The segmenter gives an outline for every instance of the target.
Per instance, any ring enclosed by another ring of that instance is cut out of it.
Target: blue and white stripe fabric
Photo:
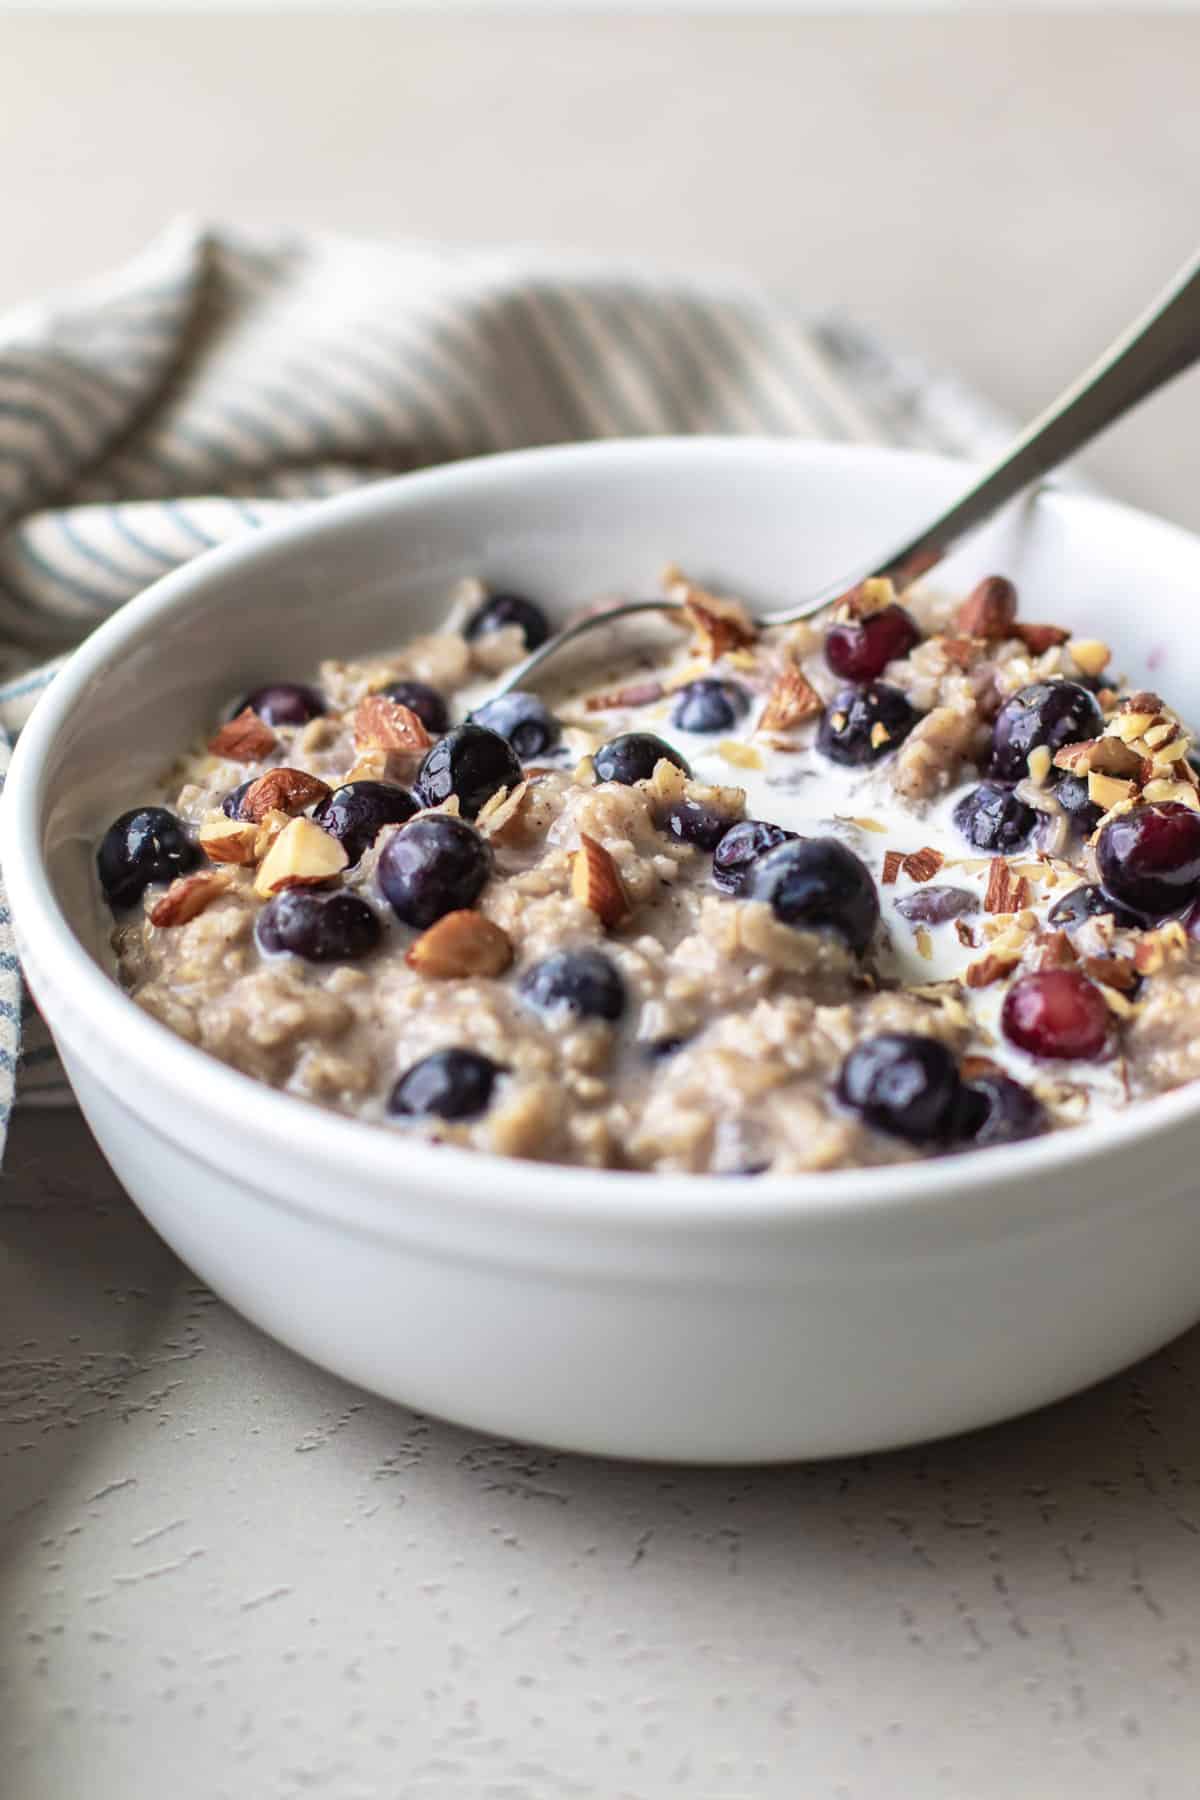
[[[884,350],[840,316],[803,324],[791,309],[736,279],[682,279],[630,267],[516,251],[470,251],[310,237],[258,238],[181,221],[121,272],[0,320],[0,727],[12,737],[65,657],[94,625],[155,579],[200,552],[356,485],[434,463],[515,447],[601,437],[703,432],[775,434],[890,442],[977,455],[1002,440],[1005,423],[952,383]],[[0,911],[0,1147],[9,1112],[21,1033],[19,983],[6,911]],[[27,1020],[20,1080],[22,1096],[51,1103],[70,1097],[40,1025]]]

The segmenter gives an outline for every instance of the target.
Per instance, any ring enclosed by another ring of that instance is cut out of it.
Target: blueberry
[[[1026,1086],[1003,1074],[982,1074],[964,1085],[964,1102],[962,1112],[964,1134],[979,1148],[1025,1140],[1044,1131],[1048,1125],[1043,1105]]]
[[[299,726],[324,713],[326,708],[323,698],[311,687],[296,683],[274,683],[256,690],[245,698],[235,712],[249,707],[270,726]]]
[[[649,1041],[642,1047],[645,1060],[652,1063],[662,1061],[676,1054],[688,1040],[679,1036],[668,1036],[658,1039]]]
[[[979,898],[969,890],[952,885],[933,884],[921,887],[895,900],[895,910],[910,922],[937,925],[979,910]]]
[[[748,697],[744,688],[737,683],[710,678],[702,678],[693,681],[680,689],[671,717],[674,725],[679,729],[697,734],[713,733],[730,730],[748,709]]]
[[[403,678],[392,682],[380,690],[383,696],[404,706],[416,715],[431,734],[439,735],[449,730],[450,718],[446,700],[440,692],[430,685],[415,679]]]
[[[423,806],[436,807],[455,794],[458,798],[463,817],[473,818],[488,799],[502,787],[512,788],[522,781],[521,765],[512,747],[499,733],[471,721],[452,729],[429,749],[417,773],[414,790]]]
[[[651,777],[659,760],[666,759],[687,776],[691,775],[691,768],[681,754],[657,735],[646,732],[631,732],[619,735],[601,746],[594,754],[593,761],[597,780],[631,785]]]
[[[97,854],[98,874],[105,896],[114,911],[134,904],[150,884],[170,881],[194,868],[202,859],[201,853],[186,835],[180,821],[166,808],[154,806],[130,810],[119,817],[106,832]]]
[[[712,874],[714,883],[727,894],[741,893],[743,880],[750,865],[759,855],[783,843],[797,841],[799,834],[767,821],[750,819],[734,824],[725,831],[714,850]]]
[[[472,640],[510,626],[517,626],[521,631],[526,649],[531,651],[539,647],[550,635],[549,622],[541,608],[526,597],[511,593],[498,593],[490,596],[468,619],[463,628],[463,637]]]
[[[380,854],[377,870],[379,887],[395,913],[405,924],[424,929],[450,911],[472,906],[488,880],[492,864],[491,851],[485,839],[464,821],[445,814],[416,819],[391,837]]]
[[[1103,718],[1095,699],[1081,684],[1063,679],[1032,683],[1007,700],[995,720],[989,773],[1001,780],[1017,781],[1026,777],[1028,755],[1035,747],[1045,746],[1053,753],[1066,744],[1091,739],[1103,731]]]
[[[921,716],[900,689],[881,681],[875,681],[860,689],[842,690],[826,707],[818,728],[817,747],[834,762],[850,767],[874,762],[893,750],[907,737]]]
[[[411,1066],[396,1082],[388,1101],[389,1114],[401,1116],[435,1116],[450,1120],[474,1117],[486,1111],[500,1067],[485,1056],[468,1049],[455,1047],[432,1053]]]
[[[854,952],[863,953],[879,919],[879,902],[874,882],[864,863],[839,840],[827,837],[800,840],[784,844],[759,856],[750,866],[740,890],[742,897],[769,902],[777,919],[791,927],[833,927],[845,938]]]
[[[403,824],[418,810],[417,803],[406,789],[396,784],[372,780],[363,780],[344,784],[323,800],[313,813],[313,818],[343,846],[351,865],[357,863],[386,824]]]
[[[241,817],[241,802],[256,778],[251,777],[230,791],[223,799],[221,809],[225,816],[238,821]]]
[[[256,936],[260,949],[268,954],[289,952],[312,962],[326,963],[350,960],[365,956],[378,945],[382,936],[382,923],[373,909],[358,897],[344,890],[327,895],[303,889],[286,889],[269,900],[257,917]]]
[[[951,1140],[957,1134],[962,1105],[962,1086],[954,1056],[946,1046],[935,1039],[910,1033],[885,1033],[857,1044],[844,1061],[837,1083],[837,1096],[877,1129],[917,1144]]]
[[[540,698],[529,692],[517,690],[499,696],[486,703],[471,715],[471,721],[503,737],[522,761],[528,761],[554,750],[560,742],[562,730],[561,723]]]
[[[981,850],[1003,854],[1015,851],[1027,843],[1038,818],[1036,811],[1018,798],[1011,785],[988,779],[968,792],[955,806],[953,815],[956,826],[971,845]]]
[[[1048,915],[1048,923],[1061,928],[1069,928],[1095,916],[1109,914],[1119,927],[1141,929],[1145,921],[1114,902],[1098,885],[1083,884],[1072,889],[1055,903]]]
[[[713,851],[729,832],[729,818],[700,802],[684,798],[672,803],[658,816],[657,823],[664,833],[678,842],[695,845],[707,851]]]
[[[626,1005],[625,987],[618,970],[609,957],[597,949],[587,948],[555,952],[527,970],[520,980],[519,989],[522,998],[538,1011],[551,1015],[566,1013],[579,1017],[591,1017],[614,1021],[621,1017]]]
[[[1090,799],[1087,781],[1076,774],[1064,773],[1054,785],[1053,794],[1065,813],[1072,827],[1081,835],[1090,835],[1103,815],[1103,809]]]
[[[1200,813],[1181,803],[1169,802],[1161,804],[1145,804],[1109,822],[1099,836],[1096,853],[1098,870],[1104,891],[1122,905],[1148,919],[1159,919],[1183,908],[1200,895]]]

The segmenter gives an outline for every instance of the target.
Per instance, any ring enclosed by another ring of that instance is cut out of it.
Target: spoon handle
[[[1109,425],[1200,358],[1200,255],[1193,257],[1158,299],[1122,333],[1096,362],[1052,403],[946,512],[868,572],[835,582],[799,607],[767,615],[765,623],[784,623],[812,616],[870,575],[890,577],[900,591],[939,561],[953,545],[1025,489],[1073,456]]]

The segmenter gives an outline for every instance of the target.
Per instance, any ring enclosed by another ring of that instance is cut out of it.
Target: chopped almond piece
[[[957,611],[955,622],[958,630],[970,637],[998,641],[1013,637],[1017,610],[1017,591],[1013,583],[1003,576],[993,575],[980,581]]]
[[[585,710],[591,712],[637,707],[650,704],[662,698],[665,691],[662,681],[657,680],[648,680],[629,684],[624,687],[588,696],[584,702]]]
[[[605,847],[587,834],[580,833],[580,849],[572,858],[571,887],[572,895],[590,909],[607,928],[612,928],[628,916],[631,910],[629,898],[615,861]]]
[[[494,841],[505,841],[517,835],[517,829],[529,789],[529,783],[526,779],[510,790],[503,788],[490,798],[476,817],[476,827]]]
[[[477,911],[462,909],[446,914],[427,930],[410,946],[405,959],[408,965],[423,975],[441,979],[469,977],[494,977],[503,973],[513,961],[513,948],[506,932]]]
[[[433,741],[420,718],[409,708],[380,694],[369,694],[359,701],[354,717],[354,738],[357,749],[402,750],[422,753]]]
[[[897,596],[893,581],[888,577],[870,577],[841,596],[836,603],[836,616],[841,620],[862,619],[896,602]]]
[[[819,694],[798,668],[791,664],[781,673],[771,690],[756,729],[762,731],[786,731],[822,711],[822,702]]]
[[[718,744],[717,750],[724,760],[736,767],[750,769],[760,769],[763,765],[761,753],[753,746],[734,739],[725,739]]]
[[[154,903],[148,915],[152,926],[169,927],[189,922],[229,889],[230,877],[222,872],[211,871],[178,878],[172,882],[164,894]]]
[[[710,664],[729,651],[754,642],[758,634],[757,624],[741,602],[717,596],[690,582],[677,571],[671,569],[668,590],[670,597],[681,602],[684,617],[696,632],[696,650]]]
[[[198,845],[211,862],[248,865],[256,861],[257,826],[216,814],[206,817],[198,833]]]
[[[212,754],[231,760],[249,763],[259,761],[276,748],[278,740],[273,730],[252,708],[246,707],[234,718],[223,725],[209,742],[207,747]]]
[[[1087,775],[1089,800],[1099,805],[1106,811],[1122,802],[1131,800],[1137,791],[1133,781],[1119,779],[1092,769]]]
[[[1138,984],[1139,974],[1134,960],[1125,956],[1086,956],[1082,962],[1082,968],[1089,977],[1100,985],[1116,989],[1124,993],[1131,992]]]
[[[1148,782],[1142,791],[1142,798],[1151,803],[1180,803],[1200,811],[1200,798],[1194,785],[1185,780],[1155,779]]]
[[[987,1056],[979,1054],[970,1054],[963,1057],[960,1064],[960,1074],[963,1080],[970,1081],[976,1080],[983,1076],[1002,1075],[1004,1071],[1001,1065]]]
[[[1103,774],[1121,777],[1131,777],[1140,773],[1142,757],[1117,735],[1106,735],[1095,739],[1063,745],[1053,756],[1055,766],[1081,776],[1096,771]]]
[[[945,636],[940,641],[940,648],[946,660],[965,670],[970,667],[977,654],[977,644],[970,637],[956,636]]]
[[[310,806],[329,797],[332,791],[327,783],[304,771],[288,767],[280,767],[269,770],[252,783],[240,802],[239,813],[242,818],[257,823],[273,809],[293,816],[304,811]]]
[[[990,952],[975,962],[968,965],[965,972],[966,985],[972,989],[988,986],[1008,975],[1019,964],[1019,957],[1011,954],[998,954]]]
[[[891,740],[891,735],[881,720],[877,720],[872,726],[870,734],[870,743],[873,748],[878,749]]]
[[[1013,626],[1013,635],[1021,640],[1033,654],[1039,655],[1052,648],[1066,643],[1071,635],[1068,631],[1057,626],[1044,624],[1026,624],[1018,622]]]
[[[917,851],[904,856],[902,864],[903,872],[916,883],[923,883],[931,880],[943,866],[945,859],[942,853],[930,847],[923,847]]]
[[[1078,668],[1090,676],[1098,677],[1111,659],[1111,651],[1108,645],[1099,640],[1070,638],[1067,643],[1067,650]]]
[[[954,921],[956,934],[962,946],[973,949],[975,945],[975,940],[972,930],[963,919],[957,917]]]
[[[301,816],[289,820],[271,845],[259,868],[254,884],[255,892],[265,899],[286,887],[320,885],[348,867],[348,856],[339,842],[309,818]]]
[[[887,885],[895,884],[904,862],[904,853],[890,848],[884,855],[882,874],[882,884]]]
[[[1024,876],[1015,877],[1003,858],[994,858],[991,863],[988,884],[984,901],[984,911],[994,914],[1018,912],[1028,904],[1029,884]]]

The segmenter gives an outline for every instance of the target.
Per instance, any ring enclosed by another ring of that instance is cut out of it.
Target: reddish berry
[[[905,658],[920,640],[920,632],[911,615],[900,605],[892,604],[859,620],[848,621],[831,627],[826,637],[825,656],[829,667],[843,679],[856,682],[868,682],[876,679],[890,661]]]
[[[1119,903],[1149,918],[1160,918],[1183,908],[1200,893],[1200,812],[1178,802],[1141,806],[1112,820],[1101,832],[1097,846],[1097,867],[1106,893]]]
[[[1094,1058],[1104,1050],[1109,1026],[1109,1009],[1098,987],[1076,970],[1056,969],[1026,975],[1013,982],[1004,1001],[1001,1023],[1006,1036],[1017,1046],[1036,1056],[1047,1058]]]

